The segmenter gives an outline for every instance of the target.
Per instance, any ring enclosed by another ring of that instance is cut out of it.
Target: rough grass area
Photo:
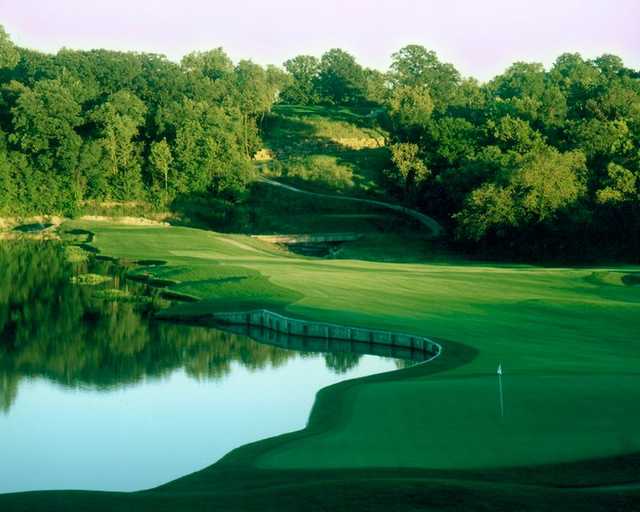
[[[596,271],[585,278],[588,282],[601,285],[620,286],[629,286],[640,285],[640,273],[631,273],[611,271]]]
[[[351,194],[381,194],[382,170],[388,165],[389,155],[385,146],[388,135],[377,125],[374,112],[369,109],[352,109],[336,107],[312,107],[279,105],[265,121],[263,133],[270,160],[267,168],[270,175],[292,184],[310,186],[317,190],[345,192]]]
[[[146,201],[84,201],[80,206],[75,217],[90,216],[119,217],[141,217],[158,221],[163,221],[171,217],[171,213],[159,206]]]
[[[309,156],[294,156],[289,158],[278,166],[274,165],[271,169],[271,175],[278,177],[283,177],[290,181],[303,182],[331,189],[346,190],[353,189],[355,185],[354,180],[354,167],[349,164],[340,163],[336,156],[326,155],[311,155]]]
[[[71,226],[95,232],[93,243],[103,254],[131,260],[150,259],[166,261],[166,265],[145,268],[150,275],[175,282],[169,289],[194,295],[202,301],[172,307],[165,315],[184,320],[216,311],[265,307],[290,316],[436,337],[443,346],[443,355],[431,363],[337,384],[319,391],[307,429],[243,446],[204,470],[144,493],[40,493],[0,497],[2,510],[21,504],[32,510],[76,508],[139,510],[299,510],[300,503],[339,510],[361,509],[364,502],[370,510],[461,510],[518,510],[633,510],[640,494],[633,488],[596,488],[637,481],[640,458],[640,370],[640,291],[637,286],[615,285],[590,278],[603,272],[637,275],[638,268],[556,268],[468,263],[392,263],[295,257],[250,237],[174,227],[167,228],[78,223]],[[495,370],[500,362],[504,370],[501,385]]]

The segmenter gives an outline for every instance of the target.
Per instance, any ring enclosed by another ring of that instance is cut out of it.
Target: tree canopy
[[[461,77],[452,65],[439,62],[435,53],[413,44],[394,54],[388,77],[389,86],[385,101],[387,126],[395,144],[413,144],[418,148],[412,151],[429,170],[429,178],[419,183],[411,199],[421,208],[448,224],[455,241],[467,249],[497,255],[506,255],[534,259],[550,257],[574,258],[610,256],[636,259],[640,246],[640,198],[638,194],[640,163],[640,72],[626,67],[618,57],[606,54],[588,61],[577,54],[562,54],[548,71],[539,63],[517,62],[485,85]],[[398,162],[393,148],[389,175],[401,184],[405,162]]]
[[[285,72],[275,68],[266,69],[249,61],[232,62],[221,48],[186,55],[178,66],[160,55],[116,52],[103,50],[79,51],[63,49],[53,56],[15,47],[2,29],[0,36],[0,184],[3,188],[0,201],[0,213],[73,213],[83,202],[144,200],[167,203],[178,194],[205,193],[233,201],[241,194],[251,174],[250,159],[259,147],[259,123],[262,115],[270,110],[286,78]]]
[[[393,54],[387,72],[364,68],[350,53],[335,47],[319,57],[298,54],[285,62],[283,68],[259,66],[247,59],[234,63],[221,48],[190,53],[177,65],[161,55],[101,50],[79,51],[64,49],[53,55],[16,47],[0,27],[0,214],[45,213],[72,213],[86,201],[143,201],[168,204],[179,194],[206,194],[233,205],[252,179],[252,157],[261,147],[262,120],[277,102],[355,108],[366,113],[366,123],[380,125],[390,132],[386,170],[380,178],[386,194],[435,216],[448,227],[451,241],[468,250],[527,257],[532,251],[541,256],[585,255],[585,246],[623,256],[640,253],[640,71],[626,67],[618,56],[606,54],[590,60],[572,52],[561,55],[548,70],[540,63],[516,62],[486,84],[462,76],[452,64],[440,61],[436,53],[418,45],[408,45]]]

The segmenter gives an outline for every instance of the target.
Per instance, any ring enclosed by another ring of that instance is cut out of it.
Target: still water
[[[259,439],[302,428],[306,423],[317,390],[333,382],[394,369],[401,363],[394,359],[346,352],[321,353],[287,349],[257,342],[244,336],[206,327],[192,327],[153,320],[154,311],[167,305],[157,291],[125,279],[126,270],[92,258],[87,261],[54,242],[15,242],[0,244],[0,492],[52,489],[135,490],[151,487],[210,465],[233,448]],[[90,273],[109,277],[98,285],[99,279],[85,277]]]

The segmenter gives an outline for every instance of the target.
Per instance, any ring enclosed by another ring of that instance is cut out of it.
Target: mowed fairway
[[[234,310],[263,307],[285,312],[292,316],[427,335],[443,341],[444,353],[436,363],[330,387],[319,394],[308,431],[272,440],[243,463],[264,469],[417,468],[440,470],[474,470],[527,467],[584,461],[583,475],[567,477],[567,483],[590,485],[630,481],[634,475],[588,470],[590,461],[640,453],[640,287],[625,284],[638,268],[581,269],[471,264],[452,265],[381,263],[350,260],[324,260],[292,256],[275,247],[247,237],[174,227],[128,227],[74,222],[73,227],[91,230],[96,235],[93,244],[104,254],[120,258],[165,260],[168,265],[143,269],[158,277],[176,280],[171,289],[201,298],[200,302],[179,305],[168,315],[186,317],[223,309]],[[496,366],[504,366],[502,407]],[[563,472],[552,473],[562,485]]]

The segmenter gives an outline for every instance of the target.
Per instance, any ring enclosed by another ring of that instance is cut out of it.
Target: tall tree
[[[217,80],[225,78],[233,72],[233,63],[221,47],[212,50],[201,52],[193,52],[184,56],[181,61],[181,66],[185,71],[200,73],[212,80]]]
[[[365,98],[366,86],[364,72],[353,56],[341,49],[332,49],[325,53],[321,59],[316,84],[317,89],[322,101],[337,105],[354,105],[360,103]]]
[[[23,151],[30,156],[37,168],[44,171],[55,170],[60,173],[71,172],[76,165],[81,139],[75,130],[82,122],[80,105],[76,102],[69,90],[63,86],[59,80],[43,80],[36,83],[33,89],[24,86],[12,110],[13,132],[9,138]]]
[[[470,194],[464,209],[455,216],[459,223],[458,235],[464,238],[479,240],[491,231],[495,232],[502,228],[519,228],[524,229],[532,225],[552,222],[560,212],[573,206],[586,193],[586,158],[581,152],[560,153],[552,148],[540,148],[522,157],[512,157],[512,167],[507,167],[495,182],[487,182]]]
[[[398,131],[402,132],[414,128],[424,128],[430,119],[434,108],[434,104],[430,94],[425,88],[417,86],[400,85],[393,88],[390,95],[388,107],[393,121],[395,122]]]
[[[415,201],[415,196],[418,188],[429,176],[429,171],[423,160],[419,156],[419,148],[416,144],[406,143],[398,143],[391,146],[392,161],[394,165],[392,169],[385,172],[386,176],[402,187],[404,199],[411,204]]]
[[[292,79],[291,83],[283,90],[281,97],[282,101],[286,103],[308,105],[317,103],[318,99],[317,93],[315,87],[317,77],[319,70],[319,62],[316,57],[308,55],[299,55],[285,62],[284,67],[290,75]]]
[[[180,115],[176,117],[175,138],[173,154],[177,174],[175,180],[177,192],[211,192],[228,196],[232,196],[242,190],[250,177],[250,165],[238,142],[239,123],[217,106],[212,106],[205,102],[196,102],[185,98],[181,107]]]
[[[141,147],[135,140],[145,120],[146,107],[142,101],[129,91],[121,90],[109,96],[106,101],[92,110],[89,117],[96,124],[100,146],[103,150],[103,163],[110,182],[110,195],[117,199],[137,198],[141,196],[143,187],[141,169]]]
[[[17,185],[12,171],[12,167],[6,146],[4,134],[0,131],[0,213],[8,212],[15,206],[17,197]]]
[[[266,72],[262,67],[247,60],[243,60],[238,63],[229,79],[230,94],[229,99],[229,104],[237,108],[242,115],[243,137],[245,155],[248,159],[257,149],[257,143],[250,141],[250,135],[257,135],[255,124],[256,120],[270,110],[275,99],[277,90],[274,88],[274,84],[269,83]]]
[[[289,87],[293,81],[291,75],[279,67],[272,65],[268,65],[265,70],[266,74],[267,87],[272,91],[271,99],[271,103],[275,103],[280,101],[283,92]]]
[[[419,45],[408,45],[392,55],[392,61],[390,73],[390,77],[394,86],[415,87],[425,88],[431,96],[434,102],[434,107],[439,110],[444,110],[449,103],[454,99],[456,89],[461,79],[460,75],[453,65],[439,61],[435,52],[430,51]]]
[[[8,35],[5,31],[2,25],[0,25],[0,68],[11,68],[15,67],[19,59],[19,53],[11,41]]]
[[[154,177],[162,180],[164,188],[165,200],[168,192],[168,180],[169,172],[173,159],[170,147],[165,138],[164,137],[161,141],[152,143],[150,151],[149,160],[153,173]]]

